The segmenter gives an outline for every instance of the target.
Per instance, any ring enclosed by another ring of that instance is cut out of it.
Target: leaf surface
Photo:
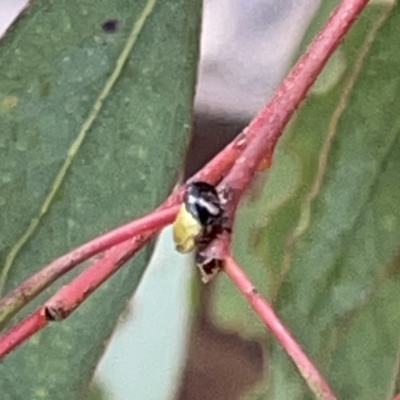
[[[400,91],[400,54],[397,50],[397,38],[400,33],[400,11],[398,6],[386,3],[368,6],[333,58],[282,139],[266,184],[256,205],[251,204],[255,218],[245,223],[250,227],[250,235],[241,236],[241,220],[238,221],[238,242],[247,247],[247,261],[243,262],[245,250],[238,251],[240,260],[258,286],[271,300],[282,319],[331,384],[338,397],[345,399],[390,399],[393,394],[398,367],[400,320],[400,283],[399,268],[400,229],[399,180],[400,122],[396,100]],[[278,345],[274,344],[268,348],[268,382],[264,381],[264,392],[272,399],[311,398],[310,393],[295,368]],[[229,318],[229,304],[235,304],[229,296],[223,296],[215,314],[226,326],[235,327],[235,321]],[[259,337],[260,330],[254,322],[238,329],[245,334]],[[225,284],[220,283],[222,294],[227,292]]]
[[[173,1],[73,0],[52,2],[36,0],[0,43],[0,117],[2,122],[0,136],[0,259],[3,294],[57,256],[108,229],[148,212],[161,202],[170,191],[176,177],[188,136],[196,75],[201,9],[201,1]],[[77,399],[86,390],[96,364],[120,315],[138,284],[150,255],[148,247],[104,285],[66,321],[50,326],[8,356],[0,366],[1,399]],[[45,298],[54,291],[54,287],[47,291]]]

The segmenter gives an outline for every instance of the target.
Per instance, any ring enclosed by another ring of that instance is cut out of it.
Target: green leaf
[[[107,400],[108,395],[106,391],[103,387],[103,384],[94,380],[89,387],[85,397],[84,400]]]
[[[184,0],[173,1],[73,0],[52,2],[36,0],[1,42],[0,63],[0,114],[2,122],[0,136],[0,261],[4,293],[15,287],[24,279],[59,255],[106,230],[150,211],[166,197],[174,182],[188,138],[198,56],[201,2]],[[149,257],[151,248],[146,249],[102,287],[66,321],[50,326],[8,356],[0,366],[1,399],[77,399],[86,390],[97,362],[126,304],[139,282]],[[116,20],[115,32],[106,32],[101,25],[111,19]],[[45,298],[54,291],[54,287],[46,292]]]
[[[280,143],[273,165],[257,206],[257,217],[245,223],[252,228],[250,239],[241,235],[239,219],[236,240],[247,246],[247,251],[256,262],[241,263],[274,305],[282,319],[331,384],[339,399],[388,399],[392,397],[398,368],[400,321],[400,277],[398,272],[400,240],[400,187],[398,180],[400,165],[400,121],[396,99],[400,90],[400,54],[397,50],[397,39],[400,34],[400,7],[387,4],[370,5],[360,18],[326,69]],[[310,398],[310,393],[291,362],[278,345],[273,345],[268,356],[268,379],[265,383],[265,393],[270,399]],[[246,326],[245,335],[259,335],[252,324]],[[260,268],[269,269],[260,280]],[[224,296],[222,302],[227,305],[229,300]]]

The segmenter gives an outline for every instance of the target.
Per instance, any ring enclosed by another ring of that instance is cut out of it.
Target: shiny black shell
[[[206,231],[210,230],[214,226],[219,224],[223,213],[223,211],[218,194],[214,186],[205,182],[200,181],[194,182],[188,185],[185,192],[184,201],[186,209],[202,226]]]

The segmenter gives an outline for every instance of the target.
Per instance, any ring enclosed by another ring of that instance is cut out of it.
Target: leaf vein
[[[100,112],[105,101],[111,92],[121,73],[126,62],[133,49],[138,37],[155,6],[157,0],[148,0],[142,12],[134,23],[131,31],[121,53],[116,61],[115,66],[110,76],[106,81],[104,86],[96,100],[86,119],[83,123],[79,132],[76,138],[68,149],[67,156],[50,187],[50,189],[41,206],[38,215],[31,219],[28,227],[12,247],[6,258],[5,263],[0,276],[0,296],[2,292],[8,275],[13,263],[19,252],[31,237],[39,225],[44,215],[48,212],[56,194],[61,186],[70,167],[89,131]]]
[[[364,42],[356,59],[351,72],[347,79],[347,81],[344,85],[342,94],[329,122],[327,136],[322,146],[318,162],[317,173],[309,191],[304,198],[297,226],[288,234],[285,246],[286,249],[281,268],[282,274],[282,281],[289,270],[294,250],[296,240],[303,234],[309,225],[310,221],[311,204],[320,192],[327,167],[329,152],[331,148],[332,142],[337,132],[337,126],[341,116],[346,107],[356,81],[362,69],[364,61],[374,41],[378,30],[388,17],[393,7],[393,5],[384,9],[381,15],[373,25],[365,38]]]

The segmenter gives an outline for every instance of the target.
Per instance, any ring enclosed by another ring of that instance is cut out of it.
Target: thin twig
[[[60,320],[65,318],[69,315],[94,291],[103,283],[108,279],[134,255],[147,240],[155,235],[153,230],[152,233],[147,233],[136,236],[128,241],[107,251],[103,258],[93,263],[69,283],[65,285],[52,296],[44,305],[47,314],[51,320]]]
[[[0,300],[0,326],[6,324],[15,313],[24,305],[35,297],[57,279],[61,276],[69,271],[75,266],[93,256],[146,231],[161,228],[172,222],[177,212],[178,206],[174,206],[166,209],[161,209],[143,217],[117,228],[86,243],[58,258],[26,280],[6,296]]]
[[[60,320],[65,318],[76,308],[96,289],[138,251],[142,245],[154,235],[155,229],[150,232],[144,233],[114,247],[106,252],[103,258],[93,263],[69,284],[61,288],[48,302],[41,306],[32,313],[26,317],[19,323],[0,336],[0,360],[5,356],[35,333],[43,328],[50,321]]]
[[[322,29],[315,37],[305,52],[299,59],[274,95],[271,100],[261,111],[257,118],[249,125],[249,129],[258,127],[258,133],[247,147],[221,183],[221,188],[225,191],[230,191],[232,200],[229,202],[230,212],[232,215],[245,189],[256,173],[261,162],[271,158],[277,142],[280,137],[285,126],[306,95],[310,88],[330,57],[340,44],[344,36],[349,30],[363,9],[367,4],[369,0],[343,0],[332,13]]]
[[[13,349],[15,348],[31,337],[34,333],[45,327],[47,325],[48,321],[41,307],[40,307],[7,332],[1,336],[0,345],[0,360]]]
[[[271,331],[276,338],[297,367],[300,373],[318,399],[325,400],[336,400],[336,397],[323,377],[293,337],[287,328],[282,323],[269,303],[261,295],[240,266],[236,263],[234,259],[229,256],[224,259],[224,271],[243,295],[262,321]]]

